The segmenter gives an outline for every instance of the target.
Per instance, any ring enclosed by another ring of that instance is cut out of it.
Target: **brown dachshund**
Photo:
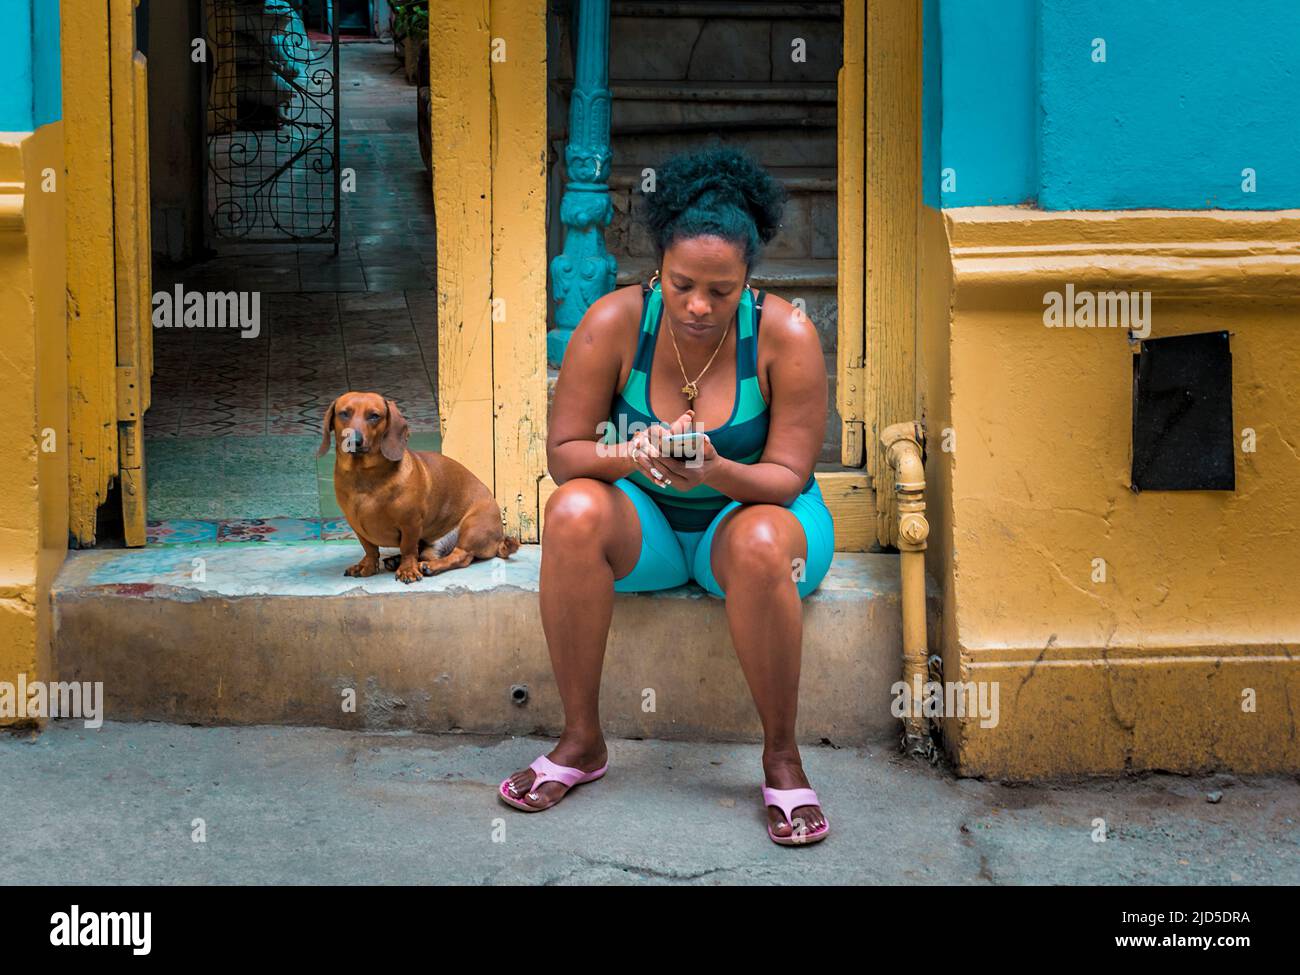
[[[399,547],[401,555],[383,560],[385,569],[396,569],[396,579],[409,584],[423,577],[468,565],[477,559],[507,557],[519,549],[518,540],[504,536],[500,509],[490,490],[463,465],[439,453],[408,451],[409,426],[394,402],[374,393],[349,392],[337,398],[326,411],[318,457],[327,453],[333,432],[336,451],[334,482],[338,504],[365,551],[362,560],[344,571],[347,576],[369,577],[379,571],[379,546]]]

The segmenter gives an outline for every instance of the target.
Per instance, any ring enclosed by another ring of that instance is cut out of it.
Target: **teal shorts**
[[[642,539],[638,560],[629,574],[614,581],[615,592],[637,592],[677,587],[693,579],[715,598],[726,596],[714,576],[711,565],[711,548],[716,529],[726,515],[742,504],[734,499],[719,511],[705,530],[692,532],[674,530],[659,507],[644,490],[627,478],[612,482],[632,499],[639,517]],[[834,548],[833,520],[815,481],[813,487],[796,498],[788,507],[803,528],[808,550],[800,578],[796,578],[798,594],[801,599],[816,589],[831,566]]]

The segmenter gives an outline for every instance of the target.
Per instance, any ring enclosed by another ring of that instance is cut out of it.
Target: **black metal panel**
[[[1220,331],[1142,341],[1139,354],[1134,356],[1132,490],[1235,490],[1235,439],[1232,416],[1232,376],[1229,332]]]
[[[206,205],[209,244],[219,250],[222,242],[317,242],[338,245],[340,232],[338,39],[336,25],[328,35],[308,36],[309,19],[318,5],[306,0],[203,0],[209,70],[204,73],[204,121],[207,158]]]

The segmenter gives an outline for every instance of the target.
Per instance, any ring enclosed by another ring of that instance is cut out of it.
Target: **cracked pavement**
[[[379,734],[287,727],[202,728],[157,724],[107,723],[96,731],[74,721],[53,723],[43,734],[0,732],[0,760],[7,788],[0,792],[0,847],[7,884],[631,884],[1300,884],[1300,776],[1154,775],[1017,786],[962,778],[903,759],[888,741],[869,748],[805,747],[804,766],[823,801],[832,831],[826,842],[803,849],[778,847],[767,839],[759,796],[760,746],[750,744],[610,740],[610,771],[603,780],[576,788],[559,806],[540,814],[521,814],[496,800],[498,781],[552,747],[548,741],[460,735]],[[201,819],[206,841],[193,841]]]

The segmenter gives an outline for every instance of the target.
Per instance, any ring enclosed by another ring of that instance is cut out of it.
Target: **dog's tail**
[[[506,537],[498,544],[497,556],[501,558],[507,558],[519,549],[520,544],[517,538]]]

